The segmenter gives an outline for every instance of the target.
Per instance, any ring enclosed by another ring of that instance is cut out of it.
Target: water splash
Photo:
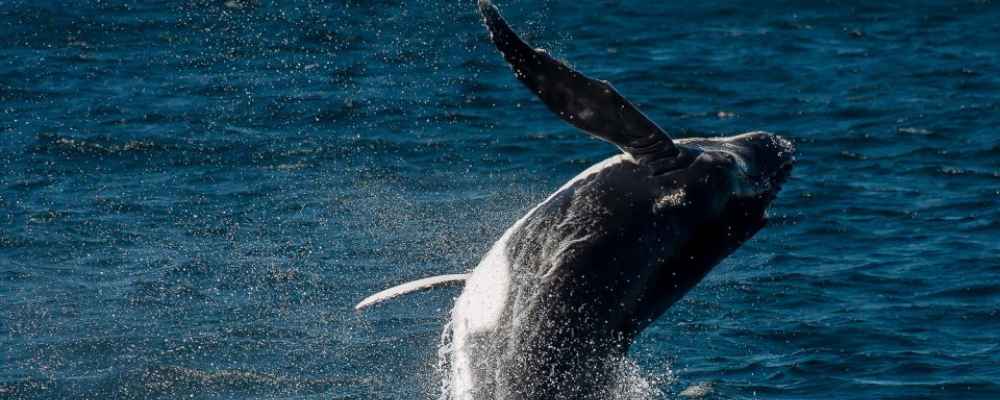
[[[676,380],[672,370],[668,366],[664,366],[662,370],[647,370],[638,365],[635,360],[626,357],[620,360],[617,367],[618,371],[615,384],[611,389],[611,394],[606,398],[614,400],[644,400],[665,399],[666,395],[662,389]]]
[[[674,383],[676,379],[672,369],[666,364],[655,370],[646,370],[633,359],[628,357],[622,357],[611,364],[614,371],[613,383],[607,387],[605,393],[600,394],[598,398],[613,400],[651,400],[666,399],[667,394],[661,389]],[[448,322],[443,330],[438,351],[438,358],[434,368],[434,377],[440,381],[440,389],[439,400],[455,400],[451,393],[473,392],[472,388],[461,388],[455,386],[463,384],[452,377],[452,358],[456,355],[452,340],[452,322]],[[500,354],[496,352],[490,356],[499,358]],[[690,390],[686,390],[680,394],[683,396]],[[706,386],[707,390],[711,390],[710,386]]]

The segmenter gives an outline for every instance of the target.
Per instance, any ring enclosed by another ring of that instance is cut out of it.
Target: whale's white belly
[[[480,382],[476,380],[493,379],[492,371],[474,371],[475,368],[489,367],[499,355],[486,353],[480,344],[474,343],[472,338],[489,336],[497,333],[502,313],[506,307],[510,291],[512,266],[508,256],[508,243],[510,239],[533,214],[539,208],[561,192],[572,186],[576,182],[619,163],[633,160],[628,155],[619,154],[592,166],[569,181],[545,200],[530,210],[507,230],[470,274],[465,287],[452,309],[450,351],[442,357],[449,357],[450,372],[446,386],[449,398],[453,400],[473,399],[477,389],[486,386],[490,386],[493,382]],[[493,360],[482,360],[481,357],[491,357]]]

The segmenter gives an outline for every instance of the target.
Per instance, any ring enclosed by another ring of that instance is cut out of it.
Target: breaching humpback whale
[[[794,149],[790,142],[771,133],[753,132],[730,137],[673,139],[605,81],[592,79],[550,56],[545,50],[531,48],[512,31],[490,0],[479,0],[479,8],[494,44],[514,69],[516,77],[559,117],[590,135],[616,145],[622,152],[581,172],[513,224],[470,273],[421,279],[378,293],[359,303],[358,309],[401,295],[444,285],[465,285],[454,307],[444,337],[450,349],[443,357],[447,366],[446,399],[603,399],[615,378],[617,363],[622,359],[636,336],[704,277],[715,266],[765,225],[765,212],[791,171]]]

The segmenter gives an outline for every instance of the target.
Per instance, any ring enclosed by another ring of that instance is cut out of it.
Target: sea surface
[[[519,84],[490,43],[471,0],[308,0],[62,1],[0,0],[0,399],[435,399],[442,381],[436,369],[440,335],[458,288],[407,297],[363,314],[352,312],[353,304],[373,292],[410,279],[469,270],[510,223],[574,175],[617,151],[561,122]],[[527,39],[593,76],[608,80],[676,137],[722,136],[760,129],[780,134],[797,143],[799,162],[771,212],[771,224],[724,262],[640,337],[631,350],[639,399],[1000,399],[1000,4],[989,1],[558,1],[498,0],[506,17]]]

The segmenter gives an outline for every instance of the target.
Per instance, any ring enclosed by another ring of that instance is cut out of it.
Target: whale
[[[424,278],[382,291],[362,300],[356,307],[360,311],[400,296],[447,286],[462,286],[442,335],[441,365],[444,372],[443,399],[607,399],[616,383],[620,364],[638,335],[694,287],[718,264],[767,225],[767,210],[790,175],[795,159],[795,146],[787,139],[761,130],[727,137],[673,138],[606,81],[591,78],[520,39],[489,0],[479,0],[477,6],[493,42],[520,82],[557,116],[588,135],[616,146],[621,152],[590,167],[567,182],[511,225],[470,272]]]

